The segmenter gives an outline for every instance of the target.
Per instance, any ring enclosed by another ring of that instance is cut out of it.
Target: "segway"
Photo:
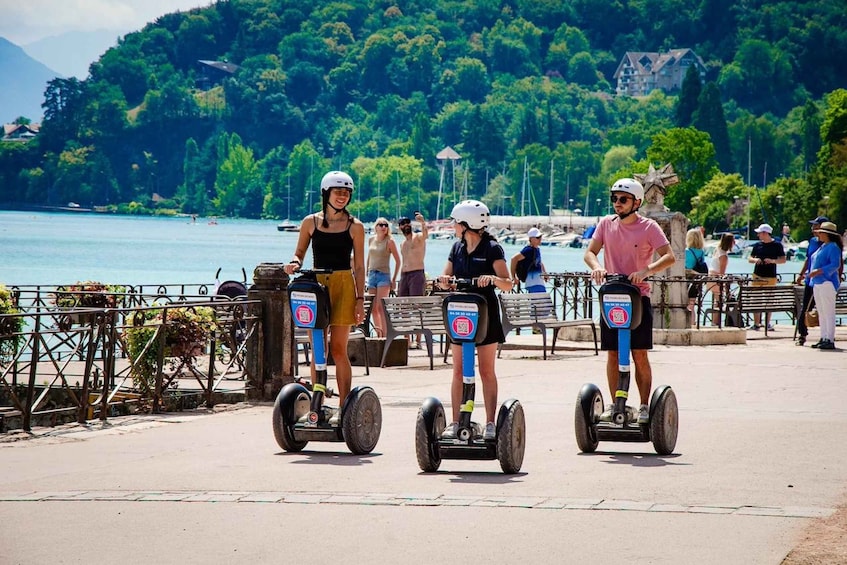
[[[316,378],[313,384],[301,380],[284,386],[276,398],[273,411],[273,428],[275,439],[281,448],[289,452],[300,452],[310,441],[345,442],[352,453],[358,455],[370,453],[375,447],[380,436],[382,420],[380,400],[370,386],[357,386],[350,391],[341,408],[341,416],[337,424],[329,422],[337,409],[323,405],[323,399],[333,397],[333,391],[327,387],[327,370],[325,332],[330,320],[330,305],[326,287],[318,282],[315,275],[330,272],[325,270],[304,270],[288,287],[289,300],[294,326],[311,330],[313,355],[316,369]]]
[[[672,454],[676,444],[678,428],[678,408],[675,394],[669,385],[661,385],[654,389],[650,399],[648,424],[637,424],[637,411],[626,405],[630,380],[630,343],[631,331],[639,326],[642,314],[640,290],[623,275],[606,275],[606,282],[599,288],[600,311],[607,325],[618,332],[619,379],[609,422],[601,421],[600,417],[604,410],[603,396],[599,388],[593,383],[584,384],[578,395],[575,410],[575,434],[579,449],[586,454],[596,451],[599,441],[640,442],[652,442],[656,452],[661,455]]]
[[[442,439],[441,435],[447,424],[443,405],[437,398],[429,397],[423,403],[417,414],[415,440],[418,465],[425,472],[435,472],[439,467],[442,459],[499,460],[502,471],[508,474],[518,473],[523,461],[525,446],[525,421],[523,409],[519,401],[515,399],[506,400],[499,409],[496,425],[496,436],[494,440],[483,440],[482,435],[482,426],[471,420],[474,407],[475,385],[475,346],[485,339],[488,322],[488,312],[486,299],[478,294],[466,293],[456,293],[445,296],[442,308],[444,323],[452,341],[462,346],[463,393],[456,439]],[[456,284],[469,286],[472,282],[458,279]]]

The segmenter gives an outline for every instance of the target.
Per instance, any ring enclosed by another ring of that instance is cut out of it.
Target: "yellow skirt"
[[[350,326],[355,325],[355,309],[356,305],[355,288],[355,281],[351,270],[342,270],[327,274],[317,274],[317,281],[326,286],[328,290],[331,311],[330,316],[330,326]]]

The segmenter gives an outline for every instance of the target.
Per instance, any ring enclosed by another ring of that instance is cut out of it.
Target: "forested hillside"
[[[0,201],[60,205],[70,201],[135,213],[192,213],[247,217],[300,218],[318,204],[318,179],[332,167],[351,171],[357,183],[353,212],[367,219],[424,209],[429,218],[446,216],[453,202],[464,195],[482,198],[497,212],[547,213],[551,185],[555,208],[583,208],[592,215],[605,210],[606,188],[614,177],[671,162],[684,181],[672,190],[665,203],[716,230],[746,222],[745,204],[752,199],[751,222],[784,220],[799,225],[822,210],[842,219],[847,181],[844,144],[847,129],[847,73],[847,18],[842,2],[727,1],[489,0],[346,0],[228,0],[200,10],[168,15],[123,39],[91,66],[90,78],[51,80],[45,95],[42,134],[30,144],[0,144]],[[663,51],[692,48],[708,67],[705,80],[690,72],[680,91],[635,98],[615,95],[614,71],[627,51]],[[447,145],[458,151],[461,161],[438,162],[434,156]],[[199,61],[215,61],[237,66],[233,73],[217,71]],[[445,196],[438,211],[438,185],[444,185]]]

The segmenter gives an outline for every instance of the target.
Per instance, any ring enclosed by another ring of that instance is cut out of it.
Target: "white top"
[[[709,274],[721,274],[720,269],[720,258],[728,255],[728,252],[719,248],[716,248],[710,260],[709,265]]]

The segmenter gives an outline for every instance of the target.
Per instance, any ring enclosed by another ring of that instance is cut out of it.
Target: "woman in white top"
[[[400,267],[400,258],[398,249],[391,235],[391,226],[387,219],[380,217],[375,222],[375,234],[368,239],[368,252],[366,265],[367,281],[367,293],[374,295],[371,311],[372,315],[372,324],[378,337],[385,337],[386,324],[384,311],[381,298],[389,296],[390,291],[394,290]],[[390,257],[394,258],[394,268],[392,277],[390,266]]]
[[[725,275],[728,263],[728,254],[732,249],[735,243],[733,234],[729,233],[724,233],[721,237],[720,241],[709,262],[709,270],[708,275],[711,277],[719,277]],[[710,283],[707,287],[707,291],[711,291],[713,300],[712,321],[712,325],[718,325],[719,315],[720,311],[716,309],[719,303],[719,298],[721,285],[717,283]]]

